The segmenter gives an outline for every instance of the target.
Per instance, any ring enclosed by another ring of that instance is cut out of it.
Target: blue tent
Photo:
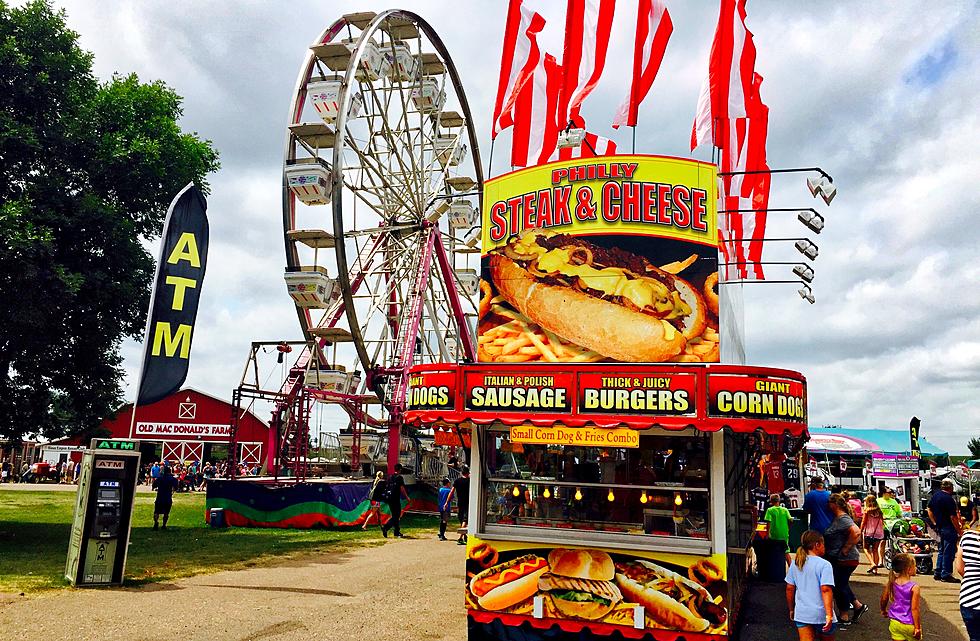
[[[891,454],[910,454],[910,435],[908,430],[896,430],[857,428],[811,428],[810,432],[811,440],[807,445],[807,451],[813,454],[862,455],[869,455],[875,452]],[[947,456],[948,452],[919,436],[920,454],[925,457]]]

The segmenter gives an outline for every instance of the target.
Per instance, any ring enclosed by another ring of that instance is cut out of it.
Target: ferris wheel
[[[475,359],[474,339],[479,281],[480,212],[483,177],[478,145],[460,78],[440,38],[424,20],[409,11],[347,14],[332,24],[310,48],[299,73],[290,108],[283,162],[283,218],[287,288],[296,306],[299,323],[310,346],[296,363],[308,372],[303,380],[295,378],[288,384],[329,390],[318,398],[342,400],[378,398],[370,413],[397,438],[407,392],[409,368],[416,364]]]

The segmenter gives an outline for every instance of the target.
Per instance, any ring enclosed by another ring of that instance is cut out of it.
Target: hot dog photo
[[[696,164],[680,160],[637,156],[617,156],[580,164],[554,163],[502,175],[485,183],[477,357],[480,362],[681,362],[708,363],[720,361],[717,218],[714,177]]]
[[[650,553],[647,557],[593,548],[531,547],[509,542],[471,541],[468,547],[466,600],[472,623],[489,622],[498,619],[512,625],[521,618],[546,626],[548,621],[559,621],[596,631],[615,630],[604,626],[624,626],[634,629],[662,629],[720,635],[726,633],[728,616],[727,587],[723,557],[701,557]]]

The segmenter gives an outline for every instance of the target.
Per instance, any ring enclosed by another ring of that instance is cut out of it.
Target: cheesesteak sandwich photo
[[[616,564],[616,583],[627,600],[644,606],[646,618],[660,627],[671,629],[699,632],[726,623],[728,613],[724,607],[715,603],[710,594],[703,586],[675,572],[649,561],[636,560]]]
[[[608,615],[623,598],[619,589],[612,580],[615,575],[615,566],[609,554],[598,550],[578,550],[555,548],[548,554],[548,562],[550,570],[538,579],[538,589],[549,594],[556,609],[565,617],[596,620]]]
[[[510,243],[492,251],[489,256],[489,273],[498,293],[517,310],[545,329],[609,358],[626,362],[660,362],[680,354],[689,340],[700,336],[707,325],[709,313],[702,294],[687,281],[652,264],[647,259],[615,247],[605,248],[568,234],[557,234],[532,228]]]

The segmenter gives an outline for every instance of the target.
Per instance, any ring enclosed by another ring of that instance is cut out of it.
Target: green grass
[[[153,495],[140,493],[136,499],[126,574],[126,585],[164,581],[193,575],[265,564],[284,557],[339,550],[362,545],[376,545],[382,540],[379,529],[375,526],[367,531],[327,529],[301,530],[245,528],[210,529],[204,522],[204,493],[176,494],[167,530],[152,531]],[[66,587],[67,583],[63,577],[75,497],[73,492],[41,491],[0,491],[0,592],[32,592]],[[410,537],[435,536],[436,519],[429,517],[410,515],[403,519],[403,532]]]

